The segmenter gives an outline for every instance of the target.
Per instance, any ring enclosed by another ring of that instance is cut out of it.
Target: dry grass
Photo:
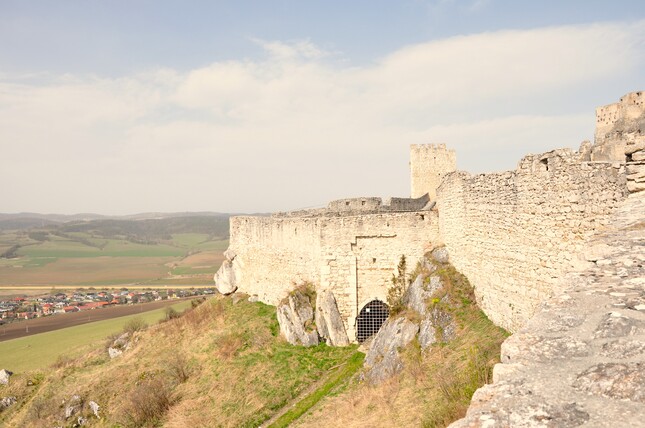
[[[338,395],[328,397],[312,412],[292,425],[299,427],[318,427],[321,419],[327,421],[326,427],[361,427],[365,426],[396,427],[407,426],[444,427],[464,415],[474,392],[481,385],[490,382],[493,365],[499,360],[500,343],[508,336],[505,332],[492,324],[474,304],[474,295],[468,281],[448,264],[437,264],[437,274],[443,278],[451,304],[442,303],[443,308],[453,314],[458,322],[457,338],[446,344],[437,344],[423,352],[415,339],[402,352],[405,366],[404,371],[389,381],[377,386],[357,383]],[[443,291],[439,298],[445,296]]]
[[[162,422],[166,413],[171,407],[174,401],[172,389],[164,380],[158,378],[154,378],[149,380],[144,380],[135,387],[129,394],[127,403],[123,411],[123,423],[127,426],[137,427],[156,426]]]
[[[20,394],[21,403],[8,413],[2,412],[0,426],[14,427],[31,426],[68,426],[72,420],[64,420],[60,403],[75,394],[81,395],[86,402],[95,401],[101,406],[101,421],[90,415],[88,426],[105,427],[128,426],[213,427],[258,426],[322,375],[328,369],[337,365],[352,354],[353,350],[348,348],[331,348],[324,345],[311,348],[295,347],[287,344],[277,336],[277,324],[274,307],[243,301],[233,304],[231,299],[218,297],[209,300],[188,311],[181,317],[151,326],[135,335],[136,339],[122,356],[111,360],[107,358],[104,349],[98,349],[81,359],[72,361],[64,360],[46,376],[38,386],[30,387]],[[24,384],[22,374],[16,381]]]

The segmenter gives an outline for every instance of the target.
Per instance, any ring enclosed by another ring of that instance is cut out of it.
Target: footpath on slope
[[[501,351],[501,363],[495,366],[492,384],[480,388],[474,395],[466,417],[450,425],[451,428],[477,427],[573,427],[583,425],[587,427],[645,427],[645,191],[630,195],[612,216],[611,223],[605,231],[593,239],[585,253],[587,268],[567,279],[564,290],[546,303],[527,326],[504,342]]]
[[[323,398],[337,387],[348,380],[363,366],[363,361],[365,356],[361,351],[357,351],[349,356],[347,360],[338,366],[331,369],[317,381],[312,384],[300,394],[285,405],[267,421],[261,425],[261,427],[276,428],[287,426],[296,420],[308,411],[314,406]]]

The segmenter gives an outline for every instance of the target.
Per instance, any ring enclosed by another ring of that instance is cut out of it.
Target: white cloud
[[[407,174],[408,144],[441,141],[457,148],[460,166],[477,171],[514,167],[522,153],[575,145],[592,134],[594,105],[613,101],[642,82],[645,21],[634,23],[603,24],[488,33],[453,38],[405,47],[366,67],[348,67],[329,60],[329,55],[308,41],[293,43],[256,41],[265,48],[266,58],[220,62],[184,73],[165,68],[116,79],[79,76],[22,79],[18,76],[0,76],[0,181],[12,184],[1,189],[2,210],[133,212],[155,210],[265,211],[316,205],[332,198],[364,194],[403,195],[408,193]],[[593,98],[600,87],[613,98]]]

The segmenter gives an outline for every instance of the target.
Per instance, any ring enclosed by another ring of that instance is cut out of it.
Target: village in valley
[[[92,310],[123,305],[143,304],[156,301],[186,298],[196,296],[212,295],[216,292],[214,288],[162,289],[129,290],[125,287],[118,290],[79,290],[71,292],[66,292],[53,290],[48,293],[37,296],[30,296],[26,295],[0,300],[0,324],[54,315]]]

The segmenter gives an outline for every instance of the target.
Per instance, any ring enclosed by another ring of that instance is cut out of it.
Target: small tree
[[[398,275],[392,275],[392,286],[389,288],[388,293],[387,300],[390,307],[390,314],[393,315],[401,312],[404,308],[403,297],[409,285],[409,281],[407,277],[407,265],[405,255],[402,255],[397,267],[397,271]]]

